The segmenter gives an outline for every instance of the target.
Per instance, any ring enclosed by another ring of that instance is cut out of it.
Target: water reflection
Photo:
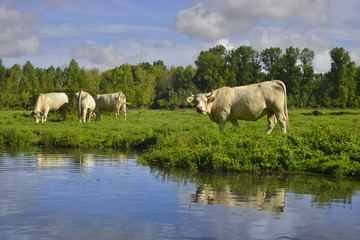
[[[279,213],[284,212],[286,204],[286,193],[284,188],[274,189],[270,191],[262,190],[258,189],[251,193],[249,192],[236,192],[232,190],[230,185],[225,185],[217,189],[212,188],[209,184],[198,185],[196,192],[192,197],[192,202],[200,204],[207,204],[211,205],[216,204],[222,205],[228,207],[238,207],[258,210],[262,210],[270,212]]]
[[[297,199],[306,196],[310,197],[312,206],[318,208],[330,208],[335,205],[351,208],[352,198],[360,193],[360,183],[359,179],[343,178],[328,176],[301,174],[263,174],[241,173],[202,173],[192,174],[185,171],[171,170],[159,170],[151,167],[151,171],[155,178],[165,181],[176,181],[180,184],[186,185],[187,181],[196,183],[196,191],[191,197],[191,202],[199,204],[214,205],[213,204],[231,207],[237,207],[260,210],[276,213],[280,213],[286,211],[286,201],[288,193],[294,193]]]
[[[360,180],[354,179],[307,175],[227,173],[193,173],[186,171],[163,170],[137,164],[135,154],[126,154],[115,152],[42,151],[22,152],[0,152],[0,239],[174,239],[357,239],[360,234]]]

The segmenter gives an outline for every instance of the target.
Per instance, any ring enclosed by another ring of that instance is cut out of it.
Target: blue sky
[[[242,45],[248,45],[259,51],[269,47],[280,47],[284,50],[290,46],[302,48],[307,47],[315,52],[314,67],[317,72],[325,72],[330,70],[330,60],[329,51],[335,47],[344,47],[351,55],[353,61],[360,66],[360,24],[360,1],[355,0],[197,0],[57,0],[0,0],[0,57],[7,68],[17,63],[23,65],[28,60],[36,67],[47,68],[51,66],[66,67],[74,57],[81,67],[90,68],[98,68],[102,71],[126,63],[135,64],[163,60],[167,66],[181,66],[194,65],[194,61],[200,52],[221,43],[229,50]]]

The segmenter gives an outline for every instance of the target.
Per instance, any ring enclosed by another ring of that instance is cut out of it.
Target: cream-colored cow
[[[94,112],[96,105],[94,98],[88,93],[84,91],[80,91],[75,94],[73,98],[73,106],[76,111],[77,111],[78,115],[79,122],[81,122],[81,118],[83,117],[83,122],[90,122],[93,111]]]
[[[220,131],[222,131],[225,127],[226,122],[230,121],[235,127],[238,127],[238,120],[256,121],[257,120],[265,115],[268,117],[268,128],[265,134],[270,134],[274,127],[277,121],[279,121],[283,133],[286,133],[287,129],[289,129],[287,103],[286,88],[284,83],[279,80],[273,80],[249,85],[231,88],[225,87],[218,89],[206,94],[202,93],[196,95],[192,95],[186,99],[190,103],[195,103],[197,112],[209,116],[211,120],[219,124]]]
[[[94,120],[100,120],[100,112],[103,111],[114,111],[114,119],[118,118],[119,114],[119,110],[121,109],[123,114],[124,120],[126,120],[126,113],[127,115],[126,105],[129,103],[126,103],[126,97],[122,92],[118,92],[116,93],[106,94],[96,95],[94,99],[95,99],[96,105],[96,119]]]
[[[48,113],[48,112],[52,112],[61,111],[61,113],[63,121],[66,121],[66,115],[68,104],[68,98],[66,94],[64,93],[47,93],[45,94],[40,94],[35,104],[35,109],[31,112],[31,116],[35,118],[33,119],[38,123],[40,122],[40,118],[42,123],[46,121]]]

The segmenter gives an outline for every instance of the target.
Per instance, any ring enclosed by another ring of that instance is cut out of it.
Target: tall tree
[[[133,101],[134,95],[134,80],[133,73],[131,65],[127,64],[124,64],[119,67],[116,67],[113,71],[113,79],[112,84],[113,82],[112,91],[115,92],[120,91],[124,93],[127,97],[128,102],[129,101]]]
[[[19,64],[15,64],[12,68],[9,69],[9,73],[7,78],[4,84],[3,85],[3,89],[1,97],[3,100],[4,104],[7,108],[16,107],[14,106],[19,106],[23,103],[20,100],[20,83],[22,76],[22,70],[20,65]]]
[[[163,61],[159,60],[159,61],[153,63],[153,65],[150,69],[149,73],[155,77],[155,85],[156,97],[155,99],[157,107],[162,107],[162,106],[166,107],[169,106],[171,97],[172,97],[174,85],[173,87],[173,79],[170,75],[170,73],[167,68],[164,64]]]
[[[195,83],[197,87],[200,91],[209,91],[225,86],[225,80],[223,79],[224,73],[223,75],[226,65],[225,58],[222,54],[214,53],[218,51],[202,51],[199,55],[195,61],[197,68],[197,72],[195,78]]]
[[[55,71],[55,74],[53,82],[55,91],[60,92],[64,91],[63,90],[64,80],[63,76],[63,72],[61,68],[59,67],[57,67]]]
[[[84,87],[85,79],[85,70],[80,68],[78,64],[74,58],[70,62],[69,66],[65,68],[63,72],[64,78],[64,89],[68,96],[73,96],[76,92],[80,90]]]
[[[333,104],[336,106],[343,107],[350,106],[355,99],[356,99],[355,94],[356,87],[355,76],[355,63],[351,61],[349,53],[342,47],[337,47],[330,50],[331,62],[331,69],[329,75],[329,81],[331,85],[331,89],[330,96],[333,100]]]
[[[237,85],[245,85],[262,81],[261,67],[260,63],[259,54],[256,50],[249,46],[241,46],[235,50],[231,50],[227,58],[228,67],[231,72],[235,73]]]
[[[284,53],[282,57],[283,65],[283,71],[280,78],[285,84],[287,88],[287,94],[289,95],[289,99],[288,101],[289,105],[295,105],[299,102],[300,94],[300,87],[302,76],[301,69],[299,65],[297,64],[300,56],[300,52],[299,48],[295,48],[291,46],[291,47],[287,48],[285,54]]]
[[[134,105],[143,107],[148,108],[154,103],[155,95],[155,77],[142,67],[142,65],[139,65],[134,68],[134,75],[135,89],[135,94]]]
[[[31,61],[27,61],[23,67],[23,75],[20,81],[20,96],[23,102],[25,110],[26,109],[27,110],[29,106],[34,104],[41,90],[39,80],[34,67],[30,62]]]
[[[308,49],[309,48],[305,48],[301,51],[300,56],[302,73],[302,77],[300,85],[300,103],[298,103],[301,107],[305,107],[310,105],[311,101],[313,105],[315,101],[312,95],[311,94],[314,84],[314,68],[313,66],[314,52]]]
[[[280,79],[282,70],[283,69],[282,54],[282,50],[278,47],[276,48],[268,48],[262,51],[260,55],[261,61],[262,61],[264,65],[264,69],[267,73],[265,79],[266,80],[271,80]]]

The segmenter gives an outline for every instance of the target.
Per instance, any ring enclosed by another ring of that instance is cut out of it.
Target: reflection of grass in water
[[[141,162],[146,164],[195,170],[218,171],[284,171],[295,172],[300,171],[355,176],[360,176],[360,155],[359,110],[334,111],[326,110],[289,110],[290,130],[286,135],[281,132],[278,124],[271,135],[263,134],[267,128],[267,121],[265,117],[255,122],[239,121],[240,129],[233,129],[229,123],[223,132],[219,134],[218,125],[214,123],[206,116],[200,115],[191,109],[175,111],[156,110],[146,111],[131,110],[126,121],[121,118],[113,119],[113,113],[102,114],[102,120],[88,123],[79,123],[75,117],[69,117],[67,122],[56,122],[62,117],[58,114],[49,114],[48,121],[42,124],[36,124],[31,117],[25,117],[25,111],[0,111],[0,145],[7,146],[45,146],[51,148],[95,149],[106,148],[146,151],[141,156]]]

